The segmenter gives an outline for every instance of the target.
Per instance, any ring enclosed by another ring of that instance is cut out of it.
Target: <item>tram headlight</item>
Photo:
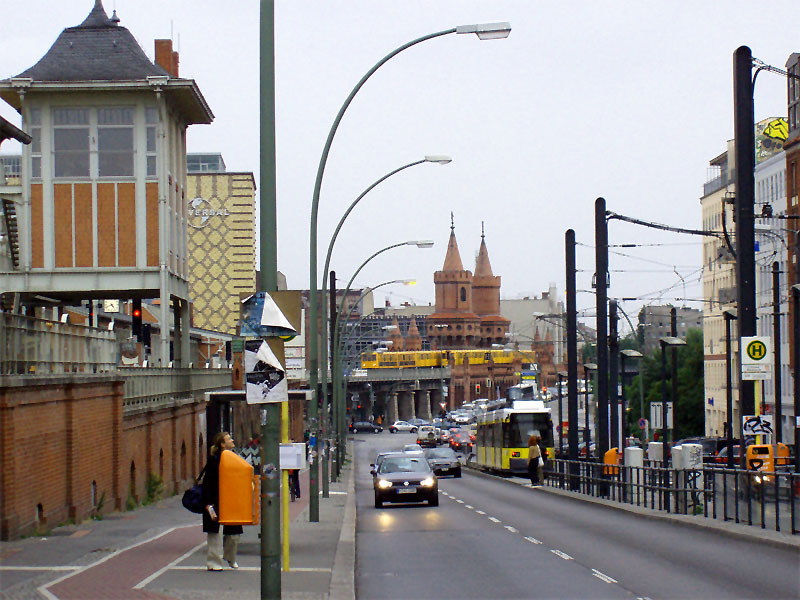
[[[431,487],[435,484],[435,480],[431,477],[427,477],[420,482],[422,487]]]
[[[378,482],[378,487],[382,489],[387,489],[392,487],[392,482],[384,479],[380,479]]]

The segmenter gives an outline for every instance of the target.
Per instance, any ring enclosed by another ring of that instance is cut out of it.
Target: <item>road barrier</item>
[[[635,453],[625,453],[628,463],[611,470],[605,462],[580,460],[574,461],[560,459],[548,460],[545,469],[545,485],[618,502],[670,513],[710,518],[800,534],[800,474],[781,470],[774,471],[716,468],[698,462],[696,449],[675,447],[673,451],[671,465],[656,461],[644,461]]]

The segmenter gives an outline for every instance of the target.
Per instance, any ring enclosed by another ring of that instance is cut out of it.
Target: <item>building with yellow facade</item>
[[[192,304],[192,325],[197,328],[235,335],[238,327],[240,294],[255,292],[255,197],[256,187],[253,172],[227,172],[221,155],[189,153],[187,157],[187,192],[186,211],[188,220],[187,245],[190,296]]]

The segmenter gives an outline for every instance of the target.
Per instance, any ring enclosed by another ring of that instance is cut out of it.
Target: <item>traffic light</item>
[[[476,383],[475,386],[475,394],[479,394],[480,392],[480,384]]]
[[[132,309],[131,313],[132,323],[132,335],[136,337],[137,341],[141,341],[142,333],[142,306],[141,299],[134,299],[132,302]]]

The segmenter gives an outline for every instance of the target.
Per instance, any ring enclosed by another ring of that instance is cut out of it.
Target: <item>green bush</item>
[[[147,505],[159,500],[164,491],[164,483],[161,477],[151,472],[146,482],[146,495],[143,504]]]

